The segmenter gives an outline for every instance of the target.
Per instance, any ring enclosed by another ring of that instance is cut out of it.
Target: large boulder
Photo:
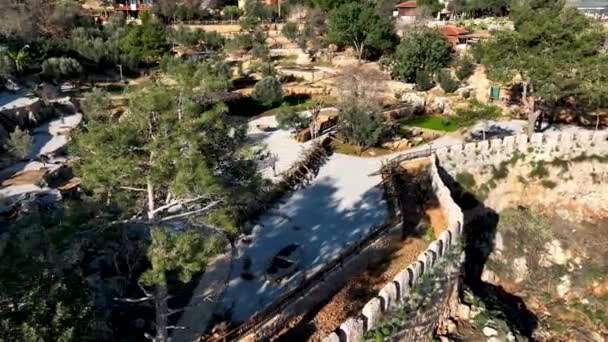
[[[402,95],[402,101],[406,102],[412,106],[412,110],[417,114],[423,113],[425,111],[426,103],[427,100],[425,95],[426,94],[422,93],[409,92]]]
[[[458,88],[455,92],[455,94],[465,99],[467,99],[473,94],[475,90],[473,87],[469,86],[465,86],[465,87]]]
[[[450,114],[451,112],[451,104],[448,98],[444,97],[433,97],[427,101],[426,111],[427,113]]]

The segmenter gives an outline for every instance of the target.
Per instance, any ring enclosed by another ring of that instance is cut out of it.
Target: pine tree
[[[31,153],[34,143],[33,138],[29,134],[27,130],[22,130],[17,126],[14,131],[9,135],[9,138],[6,144],[6,148],[10,154],[14,157],[18,159],[24,159]]]

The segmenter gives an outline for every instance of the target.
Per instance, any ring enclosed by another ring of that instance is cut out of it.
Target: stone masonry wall
[[[388,309],[403,301],[417,284],[418,279],[429,271],[439,258],[443,257],[446,253],[461,238],[463,223],[463,212],[452,198],[449,190],[440,177],[438,170],[438,165],[454,176],[460,172],[475,172],[488,165],[498,165],[513,158],[516,151],[522,154],[534,154],[534,160],[552,161],[556,158],[569,159],[585,154],[589,156],[605,156],[608,152],[608,132],[597,132],[593,134],[587,132],[578,134],[558,133],[511,136],[501,139],[456,145],[437,149],[432,157],[431,173],[433,188],[448,220],[448,229],[442,233],[438,239],[430,244],[427,250],[420,254],[417,261],[406,268],[381,290],[376,298],[369,301],[358,316],[349,318],[338,330],[325,338],[323,342],[343,342],[360,341],[366,332],[376,327]],[[401,331],[400,335],[415,336],[416,332]],[[436,326],[440,322],[430,321],[426,324]],[[430,327],[421,327],[426,331],[432,331]]]
[[[497,165],[512,158],[516,151],[522,154],[534,154],[535,160],[551,161],[556,158],[569,159],[584,154],[588,156],[595,155],[605,155],[608,151],[608,132],[583,132],[576,134],[556,132],[544,134],[538,133],[531,136],[523,135],[509,136],[505,138],[451,146],[437,149],[435,153],[442,168],[452,175],[465,171],[472,173],[486,165]]]
[[[463,214],[461,210],[452,198],[449,190],[442,181],[438,171],[436,157],[432,155],[431,171],[432,186],[447,219],[449,227],[438,238],[430,244],[426,251],[420,254],[417,260],[395,276],[393,281],[389,283],[379,292],[378,296],[368,302],[364,307],[360,315],[350,318],[341,325],[338,331],[327,336],[323,341],[328,342],[349,342],[360,341],[366,332],[378,326],[381,319],[388,310],[402,302],[409,296],[411,289],[415,288],[418,281],[423,275],[428,273],[438,260],[448,253],[446,252],[459,241],[461,237],[463,224]],[[436,320],[432,320],[425,323],[429,329],[422,329],[431,332],[440,322]],[[401,335],[409,336],[418,332],[401,331]]]

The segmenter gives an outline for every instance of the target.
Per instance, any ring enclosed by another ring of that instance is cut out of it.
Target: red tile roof
[[[407,2],[403,2],[396,5],[395,8],[416,8],[417,6],[417,5],[416,1],[405,1]]]
[[[447,25],[440,27],[440,31],[446,35],[447,36],[458,36],[463,34],[467,34],[470,32],[469,31],[463,28],[452,25]]]

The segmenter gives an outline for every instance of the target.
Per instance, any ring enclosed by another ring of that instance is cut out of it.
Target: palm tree
[[[25,45],[17,52],[9,52],[9,56],[13,61],[15,65],[16,70],[20,73],[24,70],[26,63],[28,57],[27,48],[29,48],[29,45]]]

